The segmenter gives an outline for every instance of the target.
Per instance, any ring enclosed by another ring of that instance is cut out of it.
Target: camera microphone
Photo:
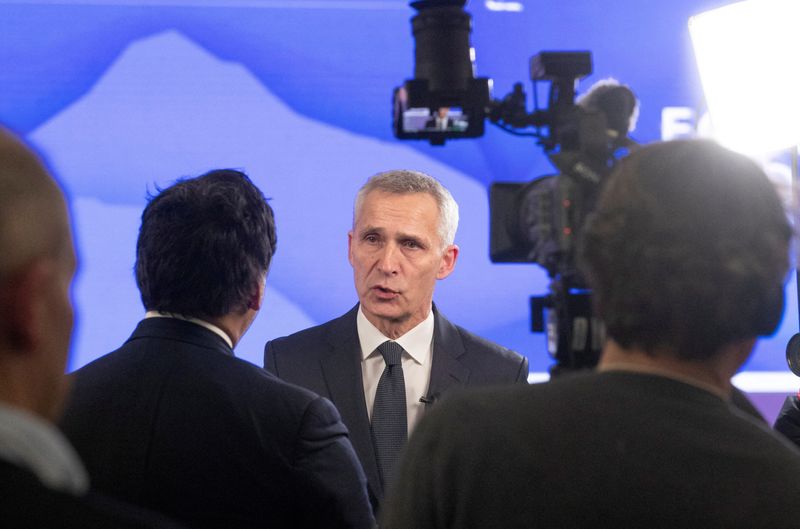
[[[789,341],[786,348],[786,358],[788,367],[796,376],[800,377],[800,334],[795,334]]]

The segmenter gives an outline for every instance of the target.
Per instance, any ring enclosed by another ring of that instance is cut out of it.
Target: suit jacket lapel
[[[364,395],[361,366],[361,348],[357,332],[356,319],[358,304],[355,308],[333,322],[327,336],[330,352],[322,357],[322,367],[331,398],[349,429],[351,443],[362,464],[373,494],[378,498],[382,497],[383,493],[372,443],[369,420]]]
[[[370,430],[370,426],[364,396],[360,356],[361,348],[357,331],[356,320],[358,304],[351,311],[331,323],[328,335],[329,354],[324,355],[321,362],[331,398],[349,429],[351,442],[363,466],[372,494],[381,499],[384,493],[380,480]],[[454,325],[441,315],[434,305],[433,309],[435,317],[432,361],[428,395],[433,397],[432,402],[425,406],[430,407],[440,395],[452,386],[466,384],[471,371],[458,360],[465,352],[460,335]]]
[[[440,314],[434,304],[434,327],[433,350],[430,380],[429,384],[428,395],[430,402],[426,403],[426,408],[430,408],[441,395],[451,387],[455,385],[465,385],[469,380],[470,370],[461,363],[459,359],[465,352],[464,345],[456,327]]]

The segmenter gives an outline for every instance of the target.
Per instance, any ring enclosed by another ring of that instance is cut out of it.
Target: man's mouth
[[[379,299],[393,299],[399,295],[398,291],[386,287],[380,286],[375,286],[371,288]]]

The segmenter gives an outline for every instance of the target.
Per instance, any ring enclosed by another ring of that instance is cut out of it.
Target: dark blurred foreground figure
[[[280,380],[256,366],[234,357],[233,349],[253,321],[262,305],[266,276],[276,243],[273,214],[262,193],[239,171],[221,170],[178,182],[158,193],[144,209],[137,247],[136,278],[147,313],[128,340],[119,349],[76,371],[73,398],[63,421],[64,430],[82,456],[97,487],[104,492],[165,513],[199,528],[239,529],[273,527],[368,528],[374,524],[366,490],[366,480],[336,409],[328,400]]]
[[[774,426],[775,430],[788,438],[796,445],[800,446],[800,394],[796,395],[788,396],[785,401],[776,419]]]
[[[444,400],[419,426],[405,453],[397,488],[391,489],[381,528],[657,527],[752,528],[800,527],[800,452],[762,423],[730,404],[731,377],[747,359],[758,336],[772,333],[781,318],[791,232],[778,196],[763,172],[751,160],[706,141],[684,141],[649,145],[625,158],[607,183],[594,216],[586,226],[582,267],[592,287],[597,314],[606,321],[608,338],[598,372],[559,378],[544,384],[488,390]]]
[[[73,325],[73,314],[70,291],[76,265],[66,202],[59,187],[33,153],[4,129],[0,129],[0,528],[124,528],[169,527],[165,522],[102,499],[88,492],[89,482],[86,470],[72,447],[52,423],[60,414],[68,385],[65,370]]]

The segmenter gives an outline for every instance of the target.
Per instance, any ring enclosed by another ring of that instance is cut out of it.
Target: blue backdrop
[[[391,91],[412,73],[413,48],[409,20],[413,13],[405,1],[239,1],[27,0],[0,4],[0,121],[22,134],[44,153],[71,196],[81,266],[75,290],[78,318],[71,368],[78,367],[121,344],[143,313],[132,275],[136,232],[147,193],[176,179],[219,167],[243,168],[271,199],[278,221],[279,247],[269,279],[265,307],[236,353],[260,365],[264,340],[328,320],[352,307],[356,299],[345,251],[354,194],[368,176],[384,169],[406,167],[426,171],[444,181],[460,204],[462,220],[457,239],[462,252],[454,275],[439,284],[436,299],[445,314],[467,328],[529,356],[533,371],[544,371],[550,363],[543,336],[529,333],[528,296],[546,292],[547,276],[535,265],[492,265],[488,259],[488,184],[494,181],[527,181],[553,170],[533,140],[510,136],[491,127],[481,139],[453,141],[443,147],[394,140],[390,130]],[[569,2],[470,2],[479,75],[493,77],[496,98],[507,93],[515,81],[527,82],[528,57],[542,50],[592,50],[595,73],[579,86],[582,91],[601,78],[614,77],[630,85],[641,99],[641,115],[634,137],[644,143],[662,138],[662,109],[679,106],[689,116],[703,105],[686,23],[690,16],[728,2],[704,0],[674,0],[668,4],[623,0],[608,2],[576,0]],[[788,287],[788,312],[776,336],[762,341],[747,368],[784,372],[783,347],[798,326],[794,283]],[[523,8],[517,12],[490,10],[491,6]],[[786,174],[779,163],[774,172]]]

